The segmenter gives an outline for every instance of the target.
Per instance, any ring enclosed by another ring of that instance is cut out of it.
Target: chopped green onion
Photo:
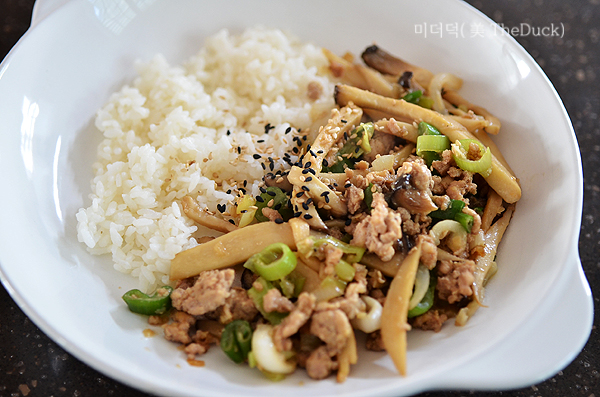
[[[266,207],[277,210],[284,220],[285,221],[289,220],[293,215],[293,211],[289,204],[288,198],[285,192],[278,187],[271,186],[273,187],[267,187],[265,192],[260,195],[260,199],[257,199],[255,204],[257,208],[255,212],[256,221],[263,222],[269,221],[269,218],[263,215],[262,209]]]
[[[346,256],[345,255],[345,260],[350,263],[359,262],[362,258],[366,250],[365,248],[360,247],[351,245],[343,242],[330,236],[326,236],[321,238],[315,239],[314,243],[314,247],[317,248],[324,244],[330,244],[333,246],[342,250]]]
[[[418,100],[417,104],[422,107],[429,109],[432,109],[434,101],[433,100],[433,99],[427,96],[423,95]]]
[[[480,174],[484,177],[488,177],[492,171],[492,155],[489,147],[486,149],[484,145],[477,140],[471,139],[458,140],[458,144],[452,144],[452,149],[453,159],[460,168],[466,171]],[[477,160],[471,160],[466,157],[471,143],[476,144],[480,150],[480,158]]]
[[[322,167],[322,172],[343,173],[346,168],[352,168],[357,160],[365,153],[371,152],[370,140],[374,132],[374,123],[362,123],[352,131],[349,138],[341,149],[336,154],[340,160],[327,167]]]
[[[426,152],[422,152],[421,156],[424,160],[427,166],[431,168],[433,161],[437,161],[441,159],[440,154],[432,151],[424,151]]]
[[[297,297],[302,292],[306,279],[305,277],[294,271],[287,276],[277,281],[273,281],[273,284],[279,288],[285,297],[292,298]]]
[[[336,297],[343,295],[346,287],[346,283],[340,280],[330,276],[324,278],[319,287],[311,292],[315,295],[317,302],[327,301]]]
[[[130,290],[123,295],[122,298],[128,306],[129,310],[135,313],[147,315],[159,315],[164,313],[171,308],[171,300],[170,295],[173,289],[172,287],[166,285],[157,289],[155,293],[150,296],[137,289]]]
[[[235,320],[228,324],[224,329],[221,337],[220,344],[221,348],[230,359],[238,364],[243,362],[246,360],[251,349],[252,329],[249,323],[243,320]]]
[[[367,207],[370,211],[372,205],[373,197],[373,185],[371,182],[364,191],[364,201],[367,206]]]
[[[275,243],[270,245],[258,253],[252,256],[245,262],[244,266],[262,277],[268,281],[281,280],[295,269],[297,263],[297,259],[295,255],[287,245],[283,243]]]
[[[457,214],[461,212],[465,205],[465,202],[461,200],[451,200],[448,206],[445,210],[438,209],[429,213],[428,216],[435,219],[454,219]]]
[[[474,220],[473,216],[468,214],[462,213],[463,212],[456,214],[454,219],[462,225],[468,233],[471,233],[472,228]]]
[[[423,94],[421,90],[417,90],[410,92],[403,96],[402,99],[410,103],[417,104],[418,104],[419,100]]]
[[[335,270],[336,274],[341,281],[349,282],[353,280],[356,272],[355,268],[351,265],[343,260],[340,260],[335,266]]]
[[[435,290],[437,279],[433,274],[430,274],[429,286],[425,295],[421,301],[413,308],[408,311],[408,317],[410,318],[418,316],[423,314],[430,310],[433,305],[434,301],[435,294]]]
[[[421,156],[423,152],[433,152],[440,153],[450,148],[450,140],[446,136],[442,135],[421,135],[417,137],[416,154],[419,156]]]
[[[418,135],[442,135],[440,131],[435,127],[427,122],[421,121],[418,125]]]

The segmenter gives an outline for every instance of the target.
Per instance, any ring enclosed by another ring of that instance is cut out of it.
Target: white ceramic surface
[[[491,20],[459,1],[360,1],[356,0],[285,2],[270,1],[80,0],[47,0],[37,5],[33,26],[0,66],[0,184],[4,188],[0,200],[0,273],[4,286],[32,320],[57,343],[88,364],[110,376],[142,390],[167,395],[333,395],[406,395],[429,389],[446,388],[502,389],[529,385],[550,376],[568,364],[583,347],[592,325],[592,301],[589,287],[581,269],[577,249],[582,203],[582,173],[577,143],[567,114],[553,87],[535,62],[514,40],[493,27]],[[357,54],[373,42],[404,58],[436,72],[451,71],[466,80],[462,93],[474,102],[484,105],[504,122],[496,141],[522,182],[523,195],[498,255],[499,272],[488,287],[485,307],[462,329],[447,324],[439,334],[414,331],[409,336],[408,377],[399,378],[386,354],[360,351],[360,364],[353,367],[350,378],[341,386],[331,379],[314,383],[299,370],[283,382],[270,383],[255,370],[231,364],[216,347],[208,353],[205,368],[189,367],[175,346],[159,338],[144,338],[145,319],[128,312],[119,297],[135,283],[111,269],[109,258],[90,257],[76,238],[74,213],[87,203],[92,160],[101,135],[93,127],[94,113],[112,93],[134,77],[133,61],[150,59],[155,53],[163,53],[173,65],[182,62],[201,48],[203,38],[225,27],[235,32],[256,24],[286,29],[303,39],[340,53],[349,50]]]

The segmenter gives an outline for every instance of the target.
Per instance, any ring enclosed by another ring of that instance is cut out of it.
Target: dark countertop
[[[564,23],[564,37],[515,37],[538,62],[558,91],[572,120],[580,147],[584,172],[584,205],[579,247],[582,264],[595,297],[596,324],[598,320],[600,289],[600,183],[600,39],[600,0],[582,0],[567,2],[560,0],[538,0],[476,1],[467,1],[497,22],[509,27],[519,26],[522,22],[536,28]],[[101,374],[67,353],[34,325],[10,297],[4,288],[0,288],[0,387],[0,396],[89,396],[146,396]],[[600,335],[595,326],[584,349],[568,367],[544,382],[521,390],[485,393],[465,391],[424,393],[419,397],[500,396],[522,397],[529,396],[571,396],[600,397]],[[0,59],[4,58],[11,48],[29,27],[34,0],[0,0]]]

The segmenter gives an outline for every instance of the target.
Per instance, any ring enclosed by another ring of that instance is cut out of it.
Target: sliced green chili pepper
[[[430,278],[430,283],[427,291],[425,295],[421,301],[412,309],[408,311],[408,317],[410,318],[418,316],[423,314],[429,310],[433,305],[435,294],[435,290],[437,279],[431,271]]]
[[[163,286],[158,288],[154,294],[150,296],[137,289],[130,290],[123,295],[122,298],[128,306],[130,311],[141,314],[148,315],[159,315],[164,313],[171,308],[171,300],[170,295],[173,289],[171,286]]]
[[[461,212],[455,215],[454,219],[458,222],[465,228],[468,233],[471,233],[472,228],[474,220],[473,216],[472,215],[466,214]]]
[[[230,359],[238,364],[243,362],[246,360],[251,349],[252,329],[249,323],[243,320],[235,320],[228,324],[224,329],[221,337],[220,344],[221,348]]]
[[[363,154],[371,151],[370,140],[374,132],[374,127],[373,123],[362,123],[353,130],[343,147],[337,152],[338,161],[326,167],[323,167],[322,172],[343,173],[346,167],[351,168],[353,167],[355,163]]]
[[[287,245],[283,243],[275,243],[268,246],[260,252],[252,256],[245,262],[244,267],[247,268],[261,276],[266,280],[270,281],[279,280],[291,273],[295,268],[297,263],[297,259],[295,255]]]
[[[255,284],[258,283],[259,288],[256,288],[253,284],[253,287],[248,290],[248,296],[253,300],[254,304],[257,309],[270,324],[276,325],[280,323],[289,313],[267,312],[264,310],[263,299],[266,294],[270,289],[274,288],[273,284],[261,277],[259,277],[255,282]]]
[[[306,279],[306,278],[295,271],[292,271],[290,274],[280,280],[273,281],[273,285],[280,289],[283,295],[289,298],[293,298],[297,297],[302,292]]]
[[[256,199],[256,204],[257,209],[255,212],[255,219],[260,222],[265,222],[270,220],[262,214],[262,209],[267,207],[275,210],[279,212],[285,222],[293,216],[293,211],[289,204],[289,199],[285,192],[280,188],[272,186],[265,189],[266,191],[260,194]]]
[[[464,139],[458,141],[460,145],[453,145],[452,148],[453,159],[460,168],[466,171],[480,174],[484,177],[488,177],[492,171],[492,155],[489,147],[486,149],[482,143],[474,139]],[[480,158],[477,160],[471,160],[466,157],[471,143],[475,144],[479,147],[480,153]]]

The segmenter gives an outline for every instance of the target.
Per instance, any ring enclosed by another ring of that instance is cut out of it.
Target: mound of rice
[[[80,209],[77,214],[78,239],[95,255],[111,254],[115,269],[138,278],[140,289],[150,291],[159,285],[167,284],[170,262],[178,252],[195,246],[198,229],[182,212],[180,199],[189,194],[210,211],[216,211],[217,204],[231,204],[240,189],[254,195],[259,194],[258,185],[267,168],[283,169],[287,166],[282,157],[294,143],[293,138],[311,127],[311,123],[333,107],[333,86],[327,71],[327,62],[320,49],[276,30],[253,28],[236,37],[224,30],[206,40],[204,48],[181,67],[171,67],[162,55],[157,55],[149,63],[136,65],[139,75],[130,86],[123,86],[97,114],[95,125],[105,138],[98,148],[91,190],[89,207]],[[318,83],[322,88],[321,96],[311,99],[307,92],[309,83]]]

